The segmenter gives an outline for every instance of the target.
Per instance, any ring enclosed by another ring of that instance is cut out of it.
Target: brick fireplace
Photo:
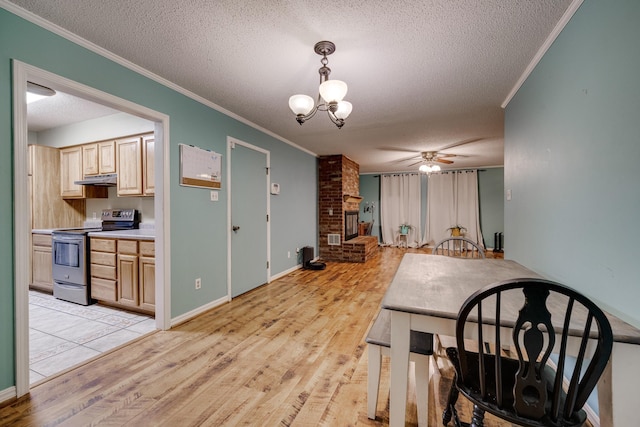
[[[351,227],[346,227],[345,222],[349,217],[351,222],[354,218],[344,213],[359,212],[359,204],[362,199],[359,195],[359,165],[344,155],[333,155],[329,156],[320,156],[319,162],[319,255],[323,260],[335,261],[365,262],[378,248],[377,236],[359,236],[345,241],[346,229]]]

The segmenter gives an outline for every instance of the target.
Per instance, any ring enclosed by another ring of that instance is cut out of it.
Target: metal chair
[[[457,348],[449,347],[446,352],[455,367],[455,377],[443,419],[444,426],[454,417],[456,425],[468,425],[459,422],[455,406],[459,391],[474,404],[471,426],[482,427],[485,411],[517,425],[535,427],[545,426],[554,427],[582,426],[586,419],[586,412],[582,409],[606,366],[612,351],[613,337],[610,325],[604,313],[586,297],[569,288],[553,282],[537,279],[517,279],[487,286],[470,296],[461,307],[456,324],[456,336]],[[465,338],[465,329],[473,333],[475,349],[467,350],[471,345]],[[564,316],[553,318],[548,307],[565,312]],[[557,363],[549,362],[552,351],[557,352]],[[568,356],[570,349],[574,350],[578,356]],[[569,384],[562,388],[566,377]],[[509,343],[510,347],[504,348],[502,343]],[[493,339],[494,345],[486,344]]]
[[[375,419],[378,397],[380,378],[382,355],[390,356],[390,312],[385,309],[381,309],[367,335],[365,340],[368,345],[368,363],[367,414],[369,419]],[[428,386],[430,375],[430,358],[433,354],[433,334],[411,330],[410,338],[410,359],[415,365],[416,387],[416,396],[418,419],[418,426],[426,427],[428,418]]]
[[[453,257],[470,258],[475,258],[484,259],[485,257],[484,249],[475,242],[465,237],[450,237],[444,239],[434,246],[432,254],[449,256]]]

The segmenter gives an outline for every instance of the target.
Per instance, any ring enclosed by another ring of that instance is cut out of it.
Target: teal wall
[[[0,178],[0,311],[0,391],[12,386],[15,382],[14,292],[13,189],[12,98],[11,63],[15,59],[160,112],[170,116],[170,211],[171,273],[171,317],[182,315],[227,295],[227,223],[226,156],[223,162],[223,179],[219,202],[211,203],[208,190],[178,186],[179,143],[190,143],[226,155],[226,138],[230,136],[271,151],[271,181],[281,184],[281,195],[271,196],[271,274],[275,275],[294,267],[298,263],[295,257],[288,258],[286,253],[304,245],[317,245],[317,175],[316,158],[130,70],[12,14],[0,8]],[[193,285],[194,277],[202,277],[202,290],[196,291]]]
[[[586,0],[578,10],[507,107],[505,117],[505,188],[512,190],[512,201],[505,201],[505,257],[515,260],[551,279],[559,281],[588,295],[612,313],[640,328],[640,264],[636,256],[640,233],[637,222],[640,218],[640,91],[639,77],[640,2],[633,0],[598,1]]]
[[[494,248],[494,233],[503,232],[504,210],[503,194],[504,168],[491,168],[478,171],[478,181],[480,222],[486,248]],[[380,222],[379,210],[380,202],[380,180],[379,175],[367,174],[360,176],[360,194],[363,198],[360,207],[360,220],[371,221],[371,213],[364,213],[365,202],[375,202],[376,208],[374,213],[376,224],[372,234],[381,237],[379,228]],[[421,210],[423,214],[421,229],[424,234],[425,227],[425,215],[427,203],[428,183],[428,178],[424,174],[421,178]]]

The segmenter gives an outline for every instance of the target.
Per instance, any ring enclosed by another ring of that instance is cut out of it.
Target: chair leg
[[[376,419],[376,414],[381,368],[381,350],[379,346],[374,344],[368,344],[368,374],[367,397],[367,415],[369,419]]]
[[[472,418],[471,427],[484,427],[484,410],[480,409],[477,405],[474,405],[473,413]]]
[[[455,425],[459,425],[459,422],[457,412],[455,405],[457,401],[459,393],[455,385],[456,377],[454,373],[453,381],[450,388],[446,406],[442,416],[442,423],[446,427],[453,417]]]
[[[431,360],[430,356],[420,355],[416,354],[414,359],[415,369],[415,381],[417,406],[418,424],[419,427],[427,427],[428,423],[429,382],[430,378],[430,366]]]

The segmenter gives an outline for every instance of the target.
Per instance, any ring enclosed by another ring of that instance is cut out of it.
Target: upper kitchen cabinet
[[[62,197],[66,199],[79,198],[108,198],[107,187],[102,187],[88,186],[78,185],[73,182],[83,180],[84,176],[83,157],[84,159],[83,146],[73,146],[60,149],[60,171],[61,193]]]
[[[143,195],[153,196],[155,193],[155,183],[154,154],[155,138],[153,134],[149,135],[143,136],[142,142],[143,152]]]
[[[102,174],[115,173],[116,169],[115,140],[111,140],[109,141],[105,141],[82,145],[82,153],[83,173],[85,177],[95,175]]]
[[[31,229],[44,229],[66,227],[77,227],[82,225],[85,217],[85,200],[79,199],[64,200],[60,193],[61,171],[61,157],[58,149],[53,147],[34,145],[29,145],[29,184],[31,208]]]
[[[118,196],[153,196],[154,192],[154,175],[153,171],[154,157],[154,138],[153,134],[146,134],[137,136],[120,139],[116,140],[116,161],[118,177],[117,182],[117,192]]]

